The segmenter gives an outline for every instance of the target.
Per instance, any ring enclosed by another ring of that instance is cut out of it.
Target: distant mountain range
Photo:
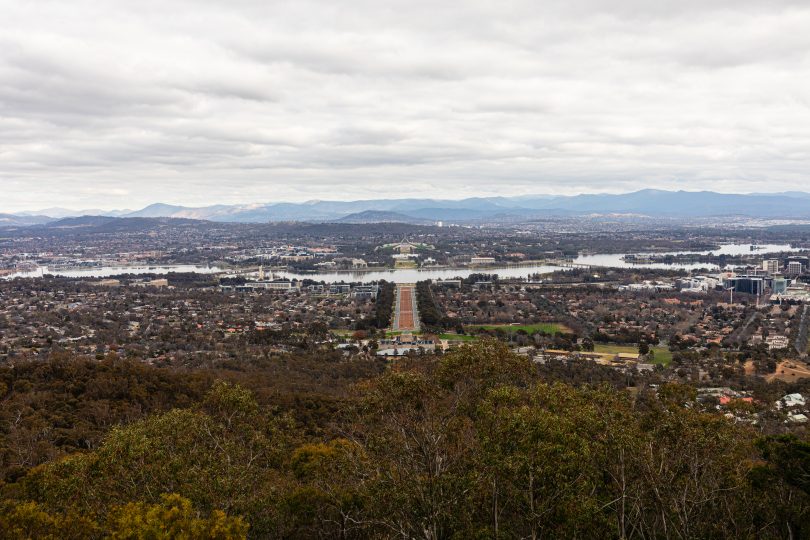
[[[433,220],[422,219],[409,215],[396,212],[384,211],[369,210],[361,212],[350,214],[336,220],[336,222],[343,223],[361,224],[366,223],[401,223],[424,224],[428,225],[433,224]]]
[[[274,203],[188,207],[158,203],[136,211],[121,210],[111,211],[89,210],[74,212],[59,208],[13,214],[0,214],[0,226],[27,226],[48,223],[62,218],[89,215],[114,217],[179,218],[224,222],[253,223],[289,221],[365,223],[393,221],[418,224],[438,222],[461,223],[599,214],[629,214],[680,218],[742,216],[761,218],[810,219],[810,193],[790,192],[771,194],[728,194],[712,192],[667,191],[648,189],[624,194],[586,194],[570,196],[535,196],[471,198],[461,200],[407,199],[389,199],[354,201],[311,201],[303,203]]]
[[[0,227],[8,226],[21,227],[44,224],[55,220],[49,216],[37,215],[30,215],[12,214],[0,213]]]

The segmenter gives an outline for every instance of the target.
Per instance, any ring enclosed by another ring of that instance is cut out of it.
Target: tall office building
[[[769,273],[772,274],[778,273],[781,269],[781,265],[778,259],[763,260],[763,269]]]
[[[795,275],[801,274],[803,270],[803,266],[801,262],[797,261],[790,261],[787,266],[786,273],[790,274]]]

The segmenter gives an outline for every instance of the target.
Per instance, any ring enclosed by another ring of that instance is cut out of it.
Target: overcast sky
[[[810,190],[810,8],[807,0],[659,0],[395,1],[105,0],[0,0],[0,212],[61,206],[71,208],[138,208],[157,201],[188,205],[418,196],[437,198],[500,195],[628,191],[646,187],[741,192]]]

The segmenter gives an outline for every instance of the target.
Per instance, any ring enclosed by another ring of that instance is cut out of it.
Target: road
[[[415,284],[397,284],[396,302],[393,329],[395,331],[409,331],[411,332],[420,330],[415,290]]]
[[[795,343],[795,348],[800,357],[804,359],[807,355],[808,339],[810,336],[810,306],[804,304]]]

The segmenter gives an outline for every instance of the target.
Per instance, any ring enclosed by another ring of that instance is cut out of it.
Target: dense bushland
[[[606,386],[576,386],[542,380],[534,365],[496,341],[484,341],[439,357],[420,358],[376,376],[363,378],[346,392],[318,430],[306,429],[291,410],[265,405],[246,386],[218,380],[203,395],[196,391],[140,420],[112,427],[100,444],[45,463],[3,486],[4,498],[0,530],[37,536],[77,530],[76,537],[99,537],[109,533],[133,538],[165,521],[177,531],[196,531],[200,537],[311,538],[800,538],[808,536],[810,445],[795,436],[758,437],[752,428],[733,424],[721,416],[683,406],[694,398],[692,389],[674,384],[636,394]]]

